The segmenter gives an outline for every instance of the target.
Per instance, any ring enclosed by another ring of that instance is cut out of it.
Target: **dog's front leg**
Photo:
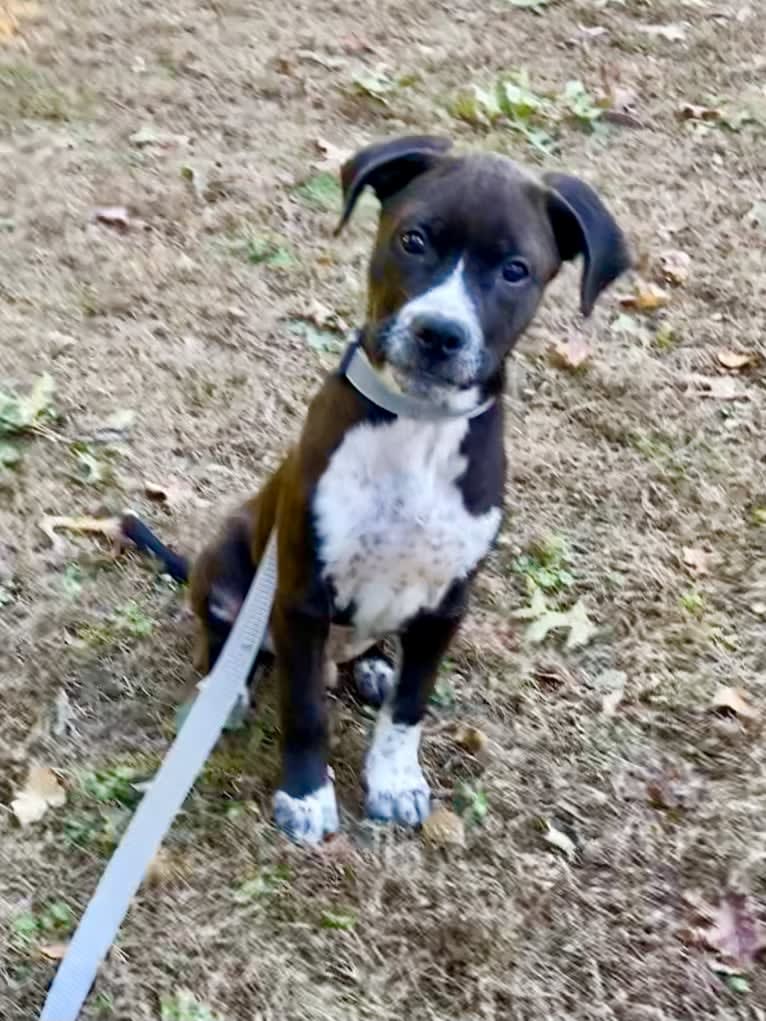
[[[440,662],[462,619],[462,611],[450,613],[421,613],[408,625],[401,638],[402,653],[400,675],[392,696],[380,711],[365,765],[366,811],[370,818],[413,826],[423,822],[430,812],[430,790],[420,766],[418,754],[423,719],[436,679]]]
[[[274,811],[276,824],[292,839],[302,843],[315,844],[339,827],[334,787],[328,768],[328,726],[324,671],[324,657],[329,625],[326,619],[286,605],[278,599],[273,610],[271,624],[280,689],[283,764],[281,785],[274,798]]]

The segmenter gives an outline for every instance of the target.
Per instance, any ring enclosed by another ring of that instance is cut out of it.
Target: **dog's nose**
[[[415,318],[411,328],[418,346],[422,353],[433,359],[443,359],[451,356],[467,345],[469,338],[468,332],[465,326],[458,322],[445,316],[431,313],[419,315]]]

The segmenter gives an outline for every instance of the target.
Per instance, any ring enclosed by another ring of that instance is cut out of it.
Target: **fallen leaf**
[[[53,772],[46,767],[35,766],[30,768],[25,786],[11,802],[11,808],[23,828],[42,819],[50,806],[54,808],[63,806],[66,801],[66,793]]]
[[[578,370],[592,357],[592,350],[587,340],[580,334],[567,341],[561,341],[555,344],[551,351],[551,360],[560,367],[571,370]]]
[[[716,690],[711,703],[711,709],[718,712],[727,712],[748,720],[758,719],[760,714],[748,701],[747,693],[740,688],[722,685]]]
[[[688,281],[690,273],[691,259],[687,252],[679,250],[669,250],[659,254],[659,273],[664,281],[674,286],[684,286]]]
[[[638,97],[636,90],[621,84],[619,69],[614,65],[603,64],[601,70],[603,90],[597,101],[598,106],[602,109],[601,119],[608,122],[622,126],[639,128],[644,126],[637,113]]]
[[[716,360],[724,367],[731,370],[737,370],[745,367],[753,361],[754,357],[752,353],[731,350],[729,349],[721,349],[716,352]]]
[[[0,436],[15,436],[39,428],[44,417],[49,412],[54,390],[54,380],[50,374],[44,373],[35,382],[27,395],[19,395],[0,391]]]
[[[766,947],[766,940],[760,923],[746,895],[730,892],[724,895],[716,909],[711,925],[703,931],[704,941],[710,948],[721,954],[725,962],[743,970],[751,966]]]
[[[569,635],[565,644],[565,649],[572,649],[580,647],[588,643],[597,631],[596,627],[588,617],[583,600],[578,600],[566,615],[568,619],[566,625],[569,629]]]
[[[313,144],[322,155],[322,159],[314,162],[314,166],[317,170],[326,171],[338,171],[343,164],[348,160],[352,153],[352,149],[346,147],[338,146],[331,142],[323,138],[317,138]]]
[[[38,16],[41,10],[40,5],[34,0],[4,0],[0,5],[0,42],[10,42],[20,31],[22,20],[32,19]]]
[[[384,106],[389,106],[389,98],[399,87],[399,83],[382,70],[370,70],[361,72],[354,76],[352,80],[354,89],[358,94],[370,97]]]
[[[720,109],[687,103],[685,103],[679,108],[678,115],[683,120],[695,120],[707,122],[715,122],[720,120],[722,116],[722,112]]]
[[[68,942],[56,943],[44,944],[39,947],[39,951],[46,959],[54,961],[59,961],[63,960],[67,953],[69,946]]]
[[[639,282],[633,294],[623,295],[619,300],[621,307],[640,312],[652,312],[667,305],[670,299],[670,294],[655,284]]]
[[[462,724],[458,724],[454,732],[454,739],[457,744],[471,754],[478,756],[483,754],[487,749],[488,741],[486,735],[479,729],[473,726]]]
[[[643,342],[647,340],[649,336],[646,327],[632,316],[625,313],[622,313],[616,317],[610,325],[610,331],[614,333],[627,335]]]
[[[566,834],[554,826],[548,821],[546,821],[546,831],[543,838],[553,847],[563,852],[566,858],[571,862],[575,861],[577,854],[577,849],[573,840]]]
[[[177,510],[189,504],[193,498],[193,491],[190,486],[177,480],[170,480],[164,483],[145,482],[144,491],[149,498],[164,505],[171,510]]]
[[[422,824],[422,833],[425,840],[434,847],[463,847],[465,843],[465,826],[462,818],[448,808],[441,806],[435,809]]]
[[[96,208],[93,213],[93,219],[97,222],[123,230],[127,230],[131,223],[129,211],[125,206],[109,206]]]
[[[708,575],[709,571],[708,564],[711,554],[701,549],[693,547],[684,547],[682,550],[683,561],[693,575],[698,576]]]
[[[324,911],[320,917],[320,927],[324,929],[347,931],[353,930],[356,924],[356,920],[355,916],[348,914],[342,914],[330,911]]]
[[[676,23],[670,23],[662,25],[638,25],[639,30],[648,35],[662,38],[668,41],[675,42],[683,41],[686,36],[686,26]]]
[[[529,642],[536,644],[543,641],[552,630],[567,629],[569,632],[565,645],[565,649],[573,649],[588,643],[597,630],[588,617],[583,601],[579,600],[566,611],[550,610],[540,589],[534,588],[530,606],[513,612],[512,617],[531,620],[524,637]]]
[[[614,716],[624,697],[624,688],[618,687],[602,697],[601,716],[606,719],[610,719]]]

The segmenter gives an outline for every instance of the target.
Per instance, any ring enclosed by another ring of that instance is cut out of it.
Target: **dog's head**
[[[380,226],[370,263],[367,319],[363,333],[366,352],[377,366],[388,371],[401,389],[426,397],[488,392],[499,384],[504,359],[535,314],[545,288],[565,261],[583,256],[581,308],[587,316],[601,292],[631,265],[625,239],[615,220],[589,185],[575,177],[551,172],[538,180],[504,156],[489,154],[448,156],[450,141],[426,136],[403,138],[365,148],[349,160],[342,169],[344,205],[339,231],[347,222],[361,193],[369,185],[381,202]]]

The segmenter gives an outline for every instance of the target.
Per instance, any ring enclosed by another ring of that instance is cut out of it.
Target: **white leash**
[[[89,903],[50,988],[40,1021],[76,1021],[88,993],[150,863],[220,735],[225,722],[241,693],[266,632],[273,602],[277,576],[276,533],[272,532],[250,589],[215,666],[200,687],[200,691],[181,729],[132,818]]]

